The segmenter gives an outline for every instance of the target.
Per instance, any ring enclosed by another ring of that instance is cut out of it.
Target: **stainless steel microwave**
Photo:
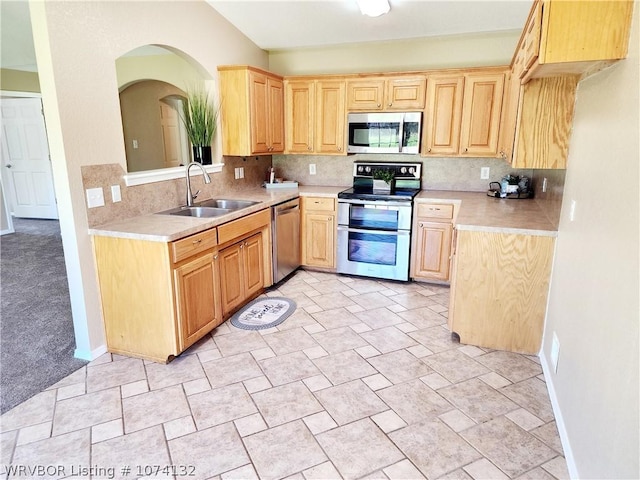
[[[420,145],[422,112],[399,112],[397,113],[348,113],[348,140],[347,153],[397,153],[418,154]]]

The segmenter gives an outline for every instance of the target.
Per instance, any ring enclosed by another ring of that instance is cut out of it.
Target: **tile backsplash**
[[[490,181],[499,181],[505,174],[512,173],[518,175],[532,176],[532,170],[513,170],[504,160],[489,158],[441,158],[421,157],[417,155],[374,155],[356,154],[358,155],[340,156],[278,155],[273,155],[273,164],[276,170],[277,176],[283,176],[288,179],[295,180],[304,185],[332,185],[349,187],[353,182],[353,161],[422,162],[422,188],[432,190],[487,191]],[[480,171],[482,167],[490,167],[490,178],[486,180],[480,179]],[[316,175],[309,175],[309,164],[316,164]]]
[[[487,191],[490,181],[498,181],[507,173],[531,177],[534,190],[534,201],[538,202],[552,223],[557,226],[559,222],[566,170],[514,170],[503,160],[487,158],[426,158],[415,155],[370,155],[360,154],[347,156],[282,155],[242,157],[223,157],[224,166],[221,172],[211,174],[212,183],[206,185],[199,174],[191,177],[193,191],[201,190],[200,198],[204,199],[259,187],[265,179],[268,168],[273,164],[277,177],[297,181],[302,185],[325,185],[350,187],[353,181],[353,161],[423,162],[422,188],[430,190]],[[120,164],[82,166],[83,189],[103,187],[105,199],[105,207],[87,209],[88,225],[92,227],[118,220],[169,209],[185,203],[186,187],[184,178],[128,187],[124,183],[123,176],[125,172]],[[110,189],[111,185],[120,185],[122,201],[113,204]],[[490,167],[490,178],[486,180],[479,179],[481,167]],[[244,168],[244,179],[234,179],[234,170],[240,167]],[[309,167],[313,163],[316,167],[316,175],[310,175]],[[542,192],[543,178],[547,178],[546,192]]]
[[[120,164],[104,164],[81,167],[84,190],[102,186],[105,198],[105,207],[87,208],[88,226],[92,227],[118,220],[165,210],[185,204],[186,194],[186,183],[184,177],[172,180],[127,187],[122,177],[126,173]],[[204,199],[240,191],[246,189],[259,187],[265,179],[266,173],[271,164],[271,156],[250,157],[223,157],[224,167],[220,173],[210,173],[212,182],[205,185],[201,175],[191,175],[192,192],[200,190],[199,198]],[[120,185],[122,201],[116,203],[112,202],[110,186]],[[234,179],[234,170],[240,167],[244,167],[244,179]]]

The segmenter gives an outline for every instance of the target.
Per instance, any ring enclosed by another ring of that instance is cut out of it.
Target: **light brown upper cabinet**
[[[285,120],[286,153],[300,154],[346,155],[344,132],[345,128],[345,80],[286,79],[285,84]]]
[[[595,71],[615,61],[627,56],[628,38],[634,1],[584,1],[536,0],[533,5],[519,45],[525,52],[524,68],[521,74],[522,84],[532,79],[567,74],[582,74]]]
[[[533,79],[521,87],[515,135],[514,153],[511,165],[515,168],[552,169],[565,169],[567,164],[568,148],[574,110],[575,98],[579,75],[566,75],[553,77]]]
[[[423,154],[438,156],[457,155],[459,150],[460,128],[461,124],[464,81],[463,75],[429,75],[427,85],[427,106],[423,123]]]
[[[473,74],[465,74],[465,81],[461,129],[460,154],[464,156],[498,156],[498,142],[505,73],[475,73]]]
[[[349,79],[347,83],[347,111],[408,111],[423,110],[425,106],[426,82],[426,77],[422,75],[404,76],[391,76]]]
[[[472,72],[429,75],[427,85],[427,105],[423,127],[422,156],[453,156],[498,157],[498,141],[505,76],[504,69],[493,70]]]
[[[220,80],[221,116],[223,155],[238,156],[279,153],[284,152],[284,88],[282,78],[262,70],[245,66],[218,66]]]

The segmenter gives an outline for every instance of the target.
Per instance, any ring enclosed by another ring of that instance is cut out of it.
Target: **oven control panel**
[[[396,179],[414,179],[419,180],[421,176],[421,170],[422,164],[418,162],[406,163],[393,163],[371,162],[354,162],[353,176],[363,178],[373,178],[374,172],[378,170],[389,171],[393,172]]]

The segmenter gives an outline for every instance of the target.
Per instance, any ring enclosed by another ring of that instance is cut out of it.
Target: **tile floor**
[[[236,329],[227,322],[167,366],[108,353],[0,417],[2,477],[156,478],[279,479],[387,478],[392,479],[568,479],[568,472],[538,358],[462,345],[452,340],[446,326],[448,287],[378,281],[301,270],[278,288],[266,293],[271,296],[286,296],[297,301],[297,311],[277,328],[255,332]]]

